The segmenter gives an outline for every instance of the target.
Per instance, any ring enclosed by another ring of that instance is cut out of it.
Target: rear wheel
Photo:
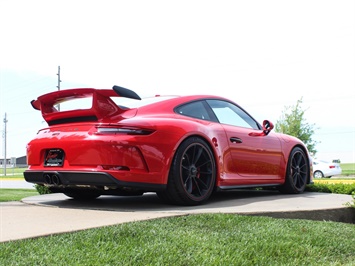
[[[100,192],[92,189],[81,189],[69,188],[65,188],[63,192],[66,196],[70,197],[76,200],[87,200],[94,199],[98,198],[101,194]]]
[[[292,150],[292,151],[289,157],[284,185],[279,188],[280,192],[292,194],[295,194],[304,192],[306,186],[310,168],[305,152],[301,149],[297,147]]]
[[[161,199],[170,203],[181,205],[198,205],[208,200],[214,190],[216,175],[215,159],[211,150],[205,141],[197,137],[193,137],[184,141],[179,147],[174,157],[170,170],[167,188],[165,191],[157,192],[157,194]]]

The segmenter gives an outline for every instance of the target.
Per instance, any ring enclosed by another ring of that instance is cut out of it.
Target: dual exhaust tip
[[[62,183],[60,178],[59,175],[54,173],[55,174],[50,174],[46,173],[48,174],[44,174],[44,180],[46,184],[51,185],[60,185]]]

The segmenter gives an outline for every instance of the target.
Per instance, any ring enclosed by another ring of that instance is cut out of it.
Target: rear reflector
[[[126,166],[121,166],[105,165],[101,165],[103,166],[98,166],[99,169],[107,170],[122,171],[130,171],[130,168]]]

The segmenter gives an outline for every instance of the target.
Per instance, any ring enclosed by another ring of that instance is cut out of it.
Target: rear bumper
[[[123,181],[119,180],[108,173],[104,172],[86,172],[64,171],[30,171],[28,170],[24,172],[24,177],[27,182],[54,187],[88,186],[93,187],[112,189],[121,188],[131,188],[143,190],[147,192],[152,191],[160,191],[166,188],[166,184],[157,184],[137,182],[131,182]]]

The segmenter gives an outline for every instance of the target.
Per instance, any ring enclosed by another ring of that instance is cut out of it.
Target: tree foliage
[[[316,151],[315,147],[317,143],[312,137],[314,133],[314,128],[315,124],[310,124],[305,121],[304,115],[306,110],[302,109],[303,97],[297,101],[296,105],[290,106],[286,106],[280,118],[277,122],[275,126],[275,131],[293,136],[298,138],[304,142],[307,147],[310,154],[315,155],[317,151]]]

